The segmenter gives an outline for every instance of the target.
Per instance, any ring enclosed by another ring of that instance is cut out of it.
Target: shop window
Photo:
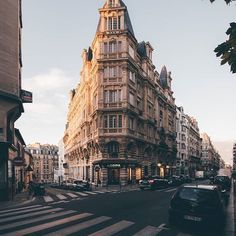
[[[108,143],[108,151],[109,157],[114,158],[114,157],[118,157],[119,151],[119,143],[115,142],[112,142]]]

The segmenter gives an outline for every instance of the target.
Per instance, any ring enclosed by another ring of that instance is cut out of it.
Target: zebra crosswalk
[[[125,219],[113,219],[112,217],[104,215],[100,216],[87,212],[79,212],[75,210],[69,210],[62,208],[55,208],[52,206],[34,205],[9,209],[0,211],[0,235],[5,236],[13,236],[34,235],[41,236],[39,235],[50,236],[64,236],[73,234],[78,235],[101,236],[123,235],[127,236],[131,235],[136,236],[148,236],[161,235],[162,231],[166,231],[166,235],[174,235],[173,232],[169,234],[168,233],[171,229],[166,228],[164,224],[157,226],[147,225],[140,228],[139,224]],[[178,236],[182,234],[174,234]]]
[[[54,194],[51,193],[41,197],[41,201],[50,205],[51,204],[53,205],[59,203],[64,203],[69,202],[73,200],[82,200],[86,198],[86,197],[99,195],[102,194],[118,194],[124,192],[137,191],[141,191],[138,189],[132,189],[124,191],[114,190],[110,190],[106,189],[102,191],[92,191],[70,192],[64,191],[60,193]],[[177,189],[175,188],[169,188],[167,189],[163,189],[155,190],[155,192],[173,192]]]

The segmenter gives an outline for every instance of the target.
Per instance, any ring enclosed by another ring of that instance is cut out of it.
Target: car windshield
[[[205,189],[193,188],[182,188],[179,192],[178,196],[180,199],[197,202],[198,203],[202,203],[206,204],[210,206],[217,205],[219,199],[218,196],[215,191]]]
[[[226,176],[218,176],[214,178],[216,179],[214,180],[219,181],[228,181],[228,177]]]

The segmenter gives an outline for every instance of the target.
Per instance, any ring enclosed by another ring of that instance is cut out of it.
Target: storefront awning
[[[139,166],[139,162],[135,159],[130,158],[126,159],[114,158],[110,158],[108,159],[104,159],[96,160],[93,162],[93,166],[94,165],[107,168],[117,168],[128,167],[133,168]]]

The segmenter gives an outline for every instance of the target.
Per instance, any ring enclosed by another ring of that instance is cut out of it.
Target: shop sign
[[[24,159],[20,157],[16,157],[13,161],[14,165],[19,166],[23,165],[24,163]]]
[[[121,168],[121,165],[119,164],[107,164],[107,168]]]
[[[32,103],[32,92],[27,91],[25,90],[21,90],[21,99],[23,103]]]

